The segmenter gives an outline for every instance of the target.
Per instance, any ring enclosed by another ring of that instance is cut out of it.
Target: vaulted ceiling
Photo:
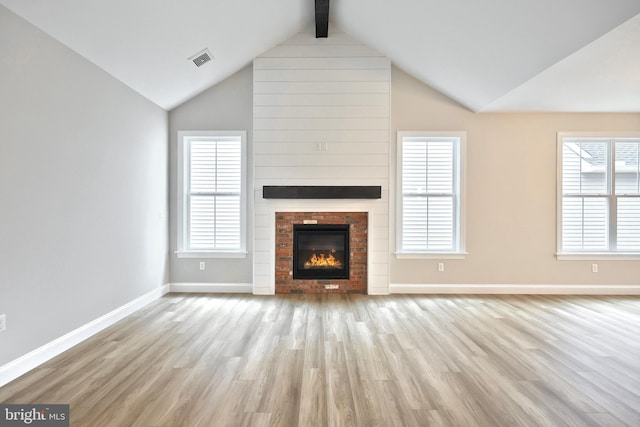
[[[389,57],[394,64],[473,111],[617,111],[640,112],[640,0],[404,0],[384,1],[358,0],[333,0],[330,5],[330,22],[338,28]],[[109,0],[0,0],[0,3],[83,56],[163,108],[171,109],[219,82],[250,63],[254,57],[301,31],[312,31],[314,24],[314,0]],[[208,47],[215,59],[197,69],[187,58]]]

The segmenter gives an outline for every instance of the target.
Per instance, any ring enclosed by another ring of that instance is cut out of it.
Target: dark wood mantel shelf
[[[268,199],[381,199],[381,186],[263,186],[263,198]]]

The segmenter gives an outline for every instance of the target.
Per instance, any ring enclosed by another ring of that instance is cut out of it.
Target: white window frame
[[[247,206],[247,190],[246,131],[178,131],[177,136],[177,203],[177,249],[176,254],[178,258],[246,258],[247,254],[246,248],[247,222],[246,216]],[[189,140],[219,138],[221,137],[239,137],[241,142],[241,179],[240,210],[241,214],[240,223],[240,247],[236,250],[189,250],[186,245],[188,224],[188,218],[187,202],[188,190],[186,186],[188,182],[187,175],[190,171],[190,166],[186,163],[189,158],[187,151]]]
[[[396,250],[395,254],[397,259],[465,259],[467,254],[466,249],[466,146],[467,134],[463,131],[445,131],[441,132],[425,131],[397,131],[396,191]],[[455,201],[456,211],[455,233],[456,248],[451,251],[407,251],[402,248],[403,206],[403,141],[405,137],[445,138],[458,138],[459,146],[456,167],[458,174],[455,180],[457,189]]]
[[[557,244],[556,257],[559,260],[636,260],[640,259],[640,252],[617,251],[615,250],[603,252],[591,251],[565,251],[562,246],[563,202],[563,191],[562,187],[563,181],[563,143],[565,138],[582,138],[586,139],[593,138],[603,139],[610,138],[612,141],[618,139],[631,138],[636,139],[640,138],[640,134],[636,133],[622,132],[557,132],[557,153],[556,204],[557,208],[556,219],[556,225],[557,231],[556,240]],[[617,197],[614,190],[615,186],[615,160],[612,155],[613,150],[610,146],[609,151],[607,170],[608,180],[608,190],[607,194],[608,206],[616,205],[615,201]],[[609,236],[612,236],[611,229],[617,226],[617,222],[615,210],[609,209],[608,216]]]

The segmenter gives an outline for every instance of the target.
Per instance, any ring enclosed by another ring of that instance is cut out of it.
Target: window
[[[399,258],[427,257],[432,256],[440,258],[448,254],[455,259],[464,255],[463,188],[464,150],[467,133],[459,132],[427,133],[429,132],[398,132],[398,170],[399,179],[398,192],[400,196],[398,201],[397,254]]]
[[[178,139],[178,170],[178,195],[179,199],[178,218],[178,257],[245,257],[245,225],[246,221],[245,194],[246,171],[245,160],[246,132],[178,132]]]
[[[595,255],[608,256],[640,255],[640,137],[624,137],[578,136],[566,134],[558,134],[558,257],[568,254],[577,255]]]

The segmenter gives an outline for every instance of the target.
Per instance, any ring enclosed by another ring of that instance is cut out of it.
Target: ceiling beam
[[[329,0],[315,0],[315,12],[316,34],[316,38],[326,38],[328,35],[329,4]]]

